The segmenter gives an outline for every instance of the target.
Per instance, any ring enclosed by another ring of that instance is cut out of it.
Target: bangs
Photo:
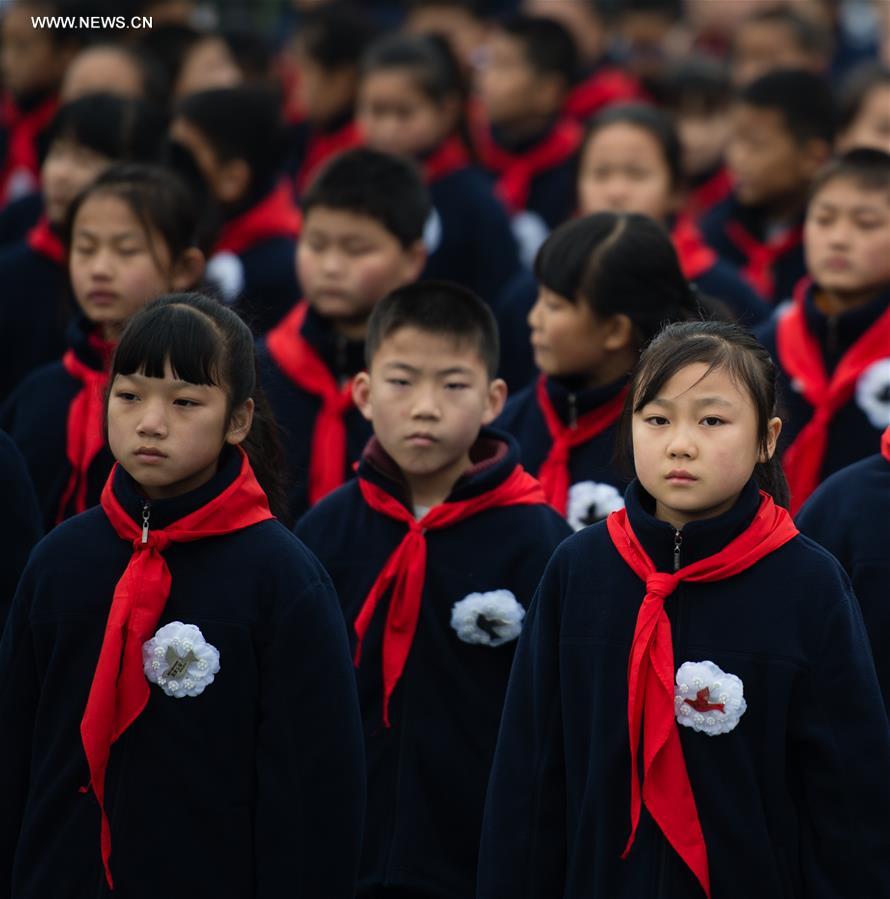
[[[201,313],[186,305],[171,303],[153,303],[135,316],[125,330],[113,358],[111,376],[138,373],[154,378],[163,378],[168,361],[175,379],[198,385],[223,386],[221,375],[223,342],[212,321]]]

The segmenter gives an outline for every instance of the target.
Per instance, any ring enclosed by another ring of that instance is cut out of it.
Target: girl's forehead
[[[687,401],[697,401],[704,397],[714,397],[736,404],[754,404],[749,393],[732,375],[724,366],[712,367],[706,362],[695,362],[684,366],[667,379],[656,392],[654,399],[680,403]]]

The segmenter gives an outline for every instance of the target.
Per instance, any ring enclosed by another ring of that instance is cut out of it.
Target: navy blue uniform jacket
[[[860,375],[852,397],[833,417],[828,429],[828,444],[819,479],[874,453],[882,432],[890,423],[890,344],[885,357],[874,362]],[[813,294],[814,288],[810,287],[805,296],[804,313],[808,329],[816,338],[821,348],[826,371],[831,374],[842,356],[885,311],[890,303],[890,290],[863,307],[839,315],[829,316],[817,309]],[[792,380],[783,369],[776,349],[776,331],[779,320],[775,317],[754,332],[769,352],[779,369],[780,414],[783,426],[779,441],[779,451],[783,452],[812,417],[814,409],[795,388]]]
[[[389,598],[384,597],[365,637],[357,677],[364,724],[368,771],[368,807],[359,888],[383,885],[417,889],[442,899],[472,898],[484,794],[515,642],[495,647],[463,642],[451,624],[452,606],[474,593],[508,589],[523,608],[528,604],[551,552],[569,531],[564,522],[546,505],[491,508],[448,528],[428,532],[426,577],[418,625],[404,671],[390,699],[390,730],[382,726],[382,636]],[[352,481],[319,503],[300,522],[295,531],[316,553],[332,577],[354,640],[352,625],[379,573],[406,533],[406,526],[371,509],[362,498],[358,484]],[[502,483],[518,462],[515,444],[505,435],[483,430],[473,452],[476,466],[459,480],[446,502],[470,499]],[[399,470],[374,441],[361,462],[360,474],[409,505]]]
[[[890,896],[890,733],[861,616],[846,575],[829,554],[805,537],[798,536],[742,573],[715,583],[682,583],[664,604],[672,629],[674,665],[708,660],[742,680],[747,708],[733,731],[713,735],[679,726],[680,740],[706,843],[713,899],[829,899]],[[604,522],[574,535],[554,553],[530,610],[512,670],[487,800],[480,854],[478,899],[650,899],[702,899],[702,889],[643,808],[635,843],[626,861],[620,859],[630,832],[630,774],[627,711],[627,663],[645,586],[614,548]],[[681,567],[716,553],[749,525],[760,502],[754,482],[748,484],[734,507],[719,517],[688,523],[681,531]],[[634,482],[625,497],[633,530],[659,571],[672,572],[675,530],[648,512],[646,498]]]
[[[36,547],[24,573],[0,645],[0,895],[5,899],[91,899],[105,896],[150,899],[176,892],[193,897],[352,897],[360,843],[364,793],[360,721],[343,620],[330,581],[315,558],[275,519],[229,535],[172,545],[163,553],[172,575],[172,590],[158,627],[175,620],[196,625],[220,654],[220,671],[200,696],[175,700],[153,684],[145,711],[111,748],[106,781],[106,807],[111,823],[114,894],[106,890],[99,848],[99,811],[95,796],[78,792],[90,779],[79,730],[116,583],[129,562],[133,546],[118,537],[100,506],[61,524]],[[151,503],[151,525],[161,527],[204,505],[234,479],[240,468],[239,456],[233,453],[206,485],[178,498]],[[127,512],[140,523],[143,500],[130,478],[120,471],[114,487]]]
[[[830,551],[840,562],[850,577],[869,634],[877,671],[886,706],[890,710],[890,550],[890,463],[878,453],[833,474],[813,493],[798,514],[797,523],[800,530]]]
[[[0,427],[8,432],[24,455],[39,500],[44,528],[49,531],[56,523],[60,503],[72,471],[67,455],[67,422],[70,405],[82,388],[82,383],[67,372],[60,360],[41,367],[27,377],[0,408]],[[69,345],[81,361],[96,370],[100,370],[101,362],[96,352],[88,343],[90,324],[83,316],[78,316],[68,327]],[[114,461],[107,444],[96,456],[87,474],[87,507],[96,504]],[[73,501],[65,511],[66,517],[74,513]]]

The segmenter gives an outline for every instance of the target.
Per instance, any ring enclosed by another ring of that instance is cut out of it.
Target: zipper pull
[[[568,397],[569,413],[569,424],[572,429],[576,429],[578,421],[577,408],[577,401],[575,393],[570,393]]]
[[[142,535],[141,540],[142,544],[146,544],[148,542],[150,510],[150,504],[145,501],[142,511]]]
[[[679,570],[680,566],[680,555],[682,542],[683,538],[680,530],[675,530],[674,535],[673,566],[673,571],[675,572]]]

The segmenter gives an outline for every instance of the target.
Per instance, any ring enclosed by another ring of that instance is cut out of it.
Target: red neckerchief
[[[452,136],[441,143],[422,163],[425,182],[431,184],[455,172],[466,168],[470,163],[470,157],[466,147],[461,139],[456,136]]]
[[[26,241],[29,247],[35,252],[45,257],[58,265],[64,265],[66,257],[66,250],[61,240],[52,229],[46,216],[42,215],[36,224],[27,232]]]
[[[756,291],[766,300],[774,300],[774,278],[772,269],[777,260],[801,244],[803,231],[802,225],[795,226],[785,233],[778,237],[763,243],[749,233],[739,221],[728,221],[725,226],[726,233],[746,257],[746,262],[741,272]]]
[[[144,710],[151,694],[143,669],[143,644],[152,636],[170,594],[171,574],[162,554],[171,542],[188,542],[238,531],[273,517],[265,494],[256,479],[246,455],[239,449],[243,456],[240,473],[226,489],[204,506],[162,529],[148,531],[147,536],[121,505],[112,489],[117,464],[112,470],[101,496],[101,505],[110,523],[120,538],[133,544],[133,554],[115,588],[97,664],[80,728],[83,745],[90,771],[90,785],[81,791],[92,789],[100,806],[101,818],[101,854],[109,887],[114,888],[109,863],[111,848],[110,825],[104,808],[105,774],[111,747]]]
[[[407,525],[408,531],[384,565],[367,596],[354,624],[357,640],[354,663],[359,666],[363,641],[379,601],[389,586],[393,588],[386,619],[383,641],[383,724],[390,727],[388,709],[390,697],[400,678],[410,651],[419,615],[426,570],[426,532],[450,527],[484,510],[502,506],[544,504],[546,500],[538,482],[517,465],[507,479],[494,488],[468,500],[442,503],[432,508],[419,520],[400,502],[383,489],[363,478],[359,478],[359,485],[363,498],[373,510]]]
[[[732,190],[732,180],[727,168],[722,165],[712,176],[692,190],[688,206],[690,212],[697,215],[702,215],[718,203],[728,197]]]
[[[513,214],[525,209],[533,180],[540,173],[564,163],[575,154],[581,143],[583,130],[576,121],[564,119],[556,123],[545,138],[527,152],[519,154],[508,151],[496,144],[488,127],[478,128],[477,138],[479,155],[483,165],[499,175],[495,191]]]
[[[59,105],[58,97],[54,95],[47,98],[29,112],[22,112],[10,95],[6,94],[0,102],[0,115],[8,132],[8,140],[6,160],[0,178],[4,203],[12,199],[7,195],[9,178],[17,171],[26,171],[34,177],[36,183],[40,168],[37,150],[37,137],[50,123],[55,115]]]
[[[89,342],[101,360],[101,368],[97,370],[80,360],[72,349],[67,350],[62,359],[62,365],[70,376],[81,382],[82,387],[69,406],[67,422],[66,455],[72,470],[58,507],[56,519],[57,524],[64,520],[69,503],[74,499],[74,514],[86,510],[86,497],[89,469],[105,442],[103,427],[105,394],[108,383],[108,366],[114,346],[95,335],[90,335]]]
[[[804,312],[804,298],[809,285],[808,279],[803,279],[796,288],[793,307],[778,321],[776,336],[778,361],[790,379],[799,385],[802,396],[813,408],[813,415],[785,451],[782,462],[790,488],[792,513],[796,514],[803,503],[817,486],[828,443],[828,430],[834,415],[851,399],[860,375],[870,364],[890,354],[890,306],[872,326],[853,343],[840,359],[831,376],[827,374],[818,339],[808,329]]]
[[[567,96],[563,109],[564,114],[581,122],[586,122],[602,108],[610,104],[646,100],[646,95],[638,81],[622,69],[610,65],[599,69],[573,88]]]
[[[634,533],[624,509],[609,514],[606,527],[617,551],[638,577],[646,583],[646,594],[638,613],[628,665],[628,717],[631,764],[631,831],[622,859],[627,857],[633,844],[643,802],[664,835],[710,896],[709,872],[706,847],[676,725],[674,694],[674,660],[670,622],[663,605],[681,582],[712,582],[727,579],[745,570],[792,539],[798,533],[788,512],[775,504],[770,496],[761,491],[761,506],[748,528],[719,552],[670,574],[658,572]],[[644,765],[642,792],[638,775],[638,760],[641,728],[642,732]]]
[[[301,330],[309,306],[305,300],[299,303],[281,322],[265,336],[270,355],[285,375],[298,387],[320,398],[322,405],[315,422],[311,439],[308,493],[312,505],[345,482],[347,436],[345,414],[355,406],[352,397],[352,379],[341,386],[316,351],[302,335]]]
[[[226,251],[239,254],[251,248],[262,241],[283,236],[295,239],[299,233],[301,225],[301,215],[294,202],[290,188],[286,183],[282,183],[255,205],[239,216],[226,223],[223,227],[214,249],[214,253]]]
[[[881,446],[881,452],[883,457],[890,463],[890,426],[882,433]]]
[[[548,502],[562,515],[566,515],[570,482],[569,462],[571,450],[587,442],[617,421],[621,414],[627,394],[627,388],[622,389],[617,395],[600,406],[578,417],[576,426],[572,427],[563,423],[553,406],[546,388],[547,377],[541,373],[536,386],[536,398],[552,441],[552,446],[538,473],[538,477]]]
[[[714,265],[717,259],[717,254],[705,242],[697,225],[691,216],[684,213],[677,216],[671,234],[671,238],[679,260],[684,277],[688,280],[695,280]]]
[[[312,130],[308,142],[306,154],[295,176],[295,185],[298,195],[302,193],[322,164],[334,155],[361,145],[364,141],[364,136],[358,124],[353,120],[339,129],[329,133]]]

